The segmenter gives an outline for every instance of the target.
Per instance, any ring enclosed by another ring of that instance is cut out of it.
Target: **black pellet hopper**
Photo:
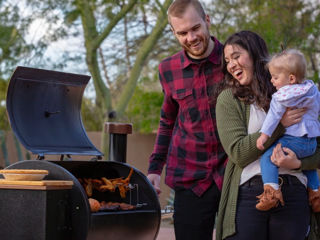
[[[125,163],[126,145],[126,135],[122,132],[113,132],[112,123],[110,127],[110,151],[112,158],[109,162],[102,159],[102,154],[91,142],[88,138],[82,123],[80,110],[83,93],[90,76],[23,67],[17,67],[10,80],[7,96],[7,109],[12,129],[16,136],[23,145],[36,156],[34,160],[25,160],[10,165],[5,169],[29,169],[48,170],[49,174],[41,182],[73,182],[71,186],[20,186],[25,181],[6,183],[6,179],[1,179],[0,190],[0,240],[72,240],[149,240],[156,239],[159,230],[161,215],[160,205],[155,191],[145,176],[137,169]],[[93,199],[98,201],[98,208],[93,211],[89,203]],[[85,160],[71,160],[74,155],[85,156]],[[52,155],[58,159],[50,160],[46,159],[46,155]]]

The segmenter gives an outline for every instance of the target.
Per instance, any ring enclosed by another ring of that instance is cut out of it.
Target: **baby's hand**
[[[257,140],[256,145],[259,150],[264,150],[264,143],[268,140],[269,136],[263,133],[262,132],[260,136]]]

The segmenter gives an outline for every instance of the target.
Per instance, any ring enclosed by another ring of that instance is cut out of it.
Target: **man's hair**
[[[272,66],[273,67],[282,69],[288,73],[288,74],[292,74],[296,77],[297,83],[300,83],[305,79],[307,66],[306,60],[303,54],[303,53],[298,50],[294,49],[288,49],[273,55],[267,65],[268,67]]]
[[[205,16],[206,16],[205,12],[201,4],[198,0],[176,0],[169,6],[168,11],[168,20],[171,26],[171,19],[169,18],[173,17],[171,16],[181,18],[185,12],[188,7],[191,6],[195,9],[201,18],[205,20]]]

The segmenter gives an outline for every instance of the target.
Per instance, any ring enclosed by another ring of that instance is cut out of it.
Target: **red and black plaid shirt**
[[[161,174],[164,164],[166,164],[166,184],[172,188],[177,189],[181,188],[188,189],[192,189],[199,197],[203,194],[214,180],[220,190],[222,185],[224,169],[226,163],[227,157],[219,140],[216,127],[215,110],[215,106],[210,103],[210,95],[214,87],[223,77],[220,67],[221,58],[223,47],[221,43],[213,37],[215,46],[210,56],[202,61],[194,62],[187,57],[185,52],[181,51],[174,55],[162,61],[159,66],[159,76],[164,94],[164,100],[161,111],[161,117],[154,150],[150,158],[150,163],[148,173],[152,173]]]

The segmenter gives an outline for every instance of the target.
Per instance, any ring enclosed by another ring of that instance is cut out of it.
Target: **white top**
[[[248,128],[248,134],[251,134],[259,131],[263,123],[266,116],[266,114],[264,110],[256,106],[255,104],[251,104],[250,107],[250,116]],[[260,158],[246,166],[243,170],[241,175],[240,184],[241,185],[256,175],[261,175],[260,162]],[[307,182],[307,178],[306,177],[302,172],[298,172],[293,170],[289,170],[284,168],[279,168],[279,174],[289,174],[295,176],[306,186]]]

